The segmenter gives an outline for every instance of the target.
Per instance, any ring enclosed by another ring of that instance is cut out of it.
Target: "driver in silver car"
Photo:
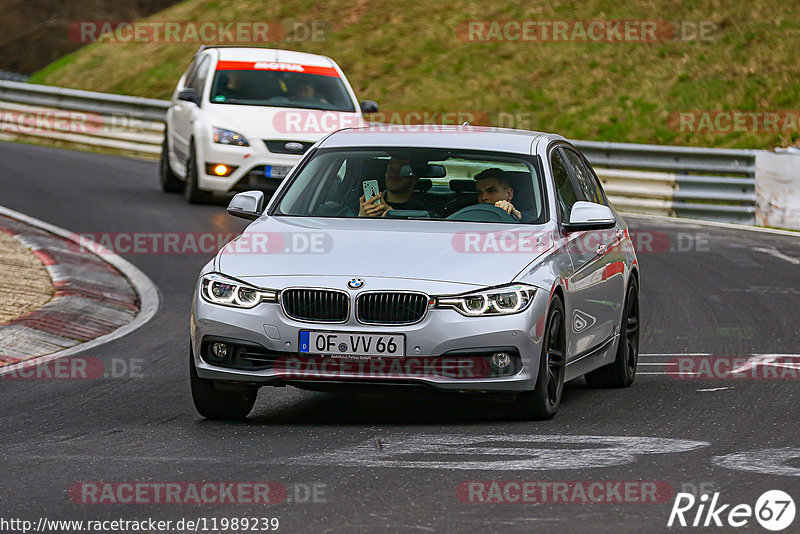
[[[478,196],[478,203],[483,204],[491,204],[505,211],[517,219],[518,221],[522,219],[522,215],[520,211],[515,208],[511,201],[514,195],[514,190],[502,169],[496,168],[490,168],[482,171],[474,176],[476,189]]]

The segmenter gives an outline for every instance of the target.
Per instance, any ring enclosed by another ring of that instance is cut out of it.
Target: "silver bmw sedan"
[[[227,244],[202,270],[193,299],[191,319],[190,373],[193,402],[201,416],[216,419],[244,418],[251,412],[259,387],[288,385],[311,390],[388,390],[411,387],[498,397],[520,418],[550,419],[560,406],[565,382],[583,376],[590,387],[627,387],[633,382],[637,367],[639,332],[639,267],[626,224],[610,203],[592,167],[578,150],[561,136],[529,131],[476,127],[376,126],[335,132],[316,144],[292,170],[269,201],[258,191],[236,194],[228,208],[229,214],[254,220],[241,236]]]

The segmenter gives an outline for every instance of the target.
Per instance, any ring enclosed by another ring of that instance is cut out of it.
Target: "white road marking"
[[[790,460],[797,460],[800,456],[800,448],[788,448],[781,448],[763,449],[712,457],[712,464],[731,469],[772,475],[800,477],[800,468],[787,465]]]
[[[640,353],[639,356],[642,357],[666,357],[689,356],[710,356],[710,353],[700,352],[694,353]]]
[[[751,226],[740,224],[727,223],[711,221],[705,221],[675,217],[652,215],[646,215],[623,212],[623,215],[628,214],[631,218],[650,219],[655,219],[670,223],[680,224],[689,227],[697,225],[737,230],[741,230],[787,236],[796,238],[800,237],[800,232],[796,231],[784,230]]]
[[[795,265],[800,265],[800,259],[794,257],[788,256],[773,248],[766,248],[756,247],[751,250],[760,252],[765,253],[776,258],[783,260]]]
[[[381,438],[384,450],[378,451],[371,439],[354,447],[345,447],[329,452],[307,454],[288,461],[303,465],[317,465],[466,470],[561,470],[616,466],[635,462],[638,455],[685,452],[710,445],[706,442],[649,437],[521,434],[476,436],[475,435],[414,435],[388,436]]]
[[[778,361],[779,359],[786,358],[796,358],[800,355],[761,354],[760,354],[758,355],[751,355],[747,362],[738,368],[732,371],[732,373],[742,373],[751,370],[757,366],[769,366],[790,369],[800,370],[800,361],[796,362],[788,362]]]
[[[637,365],[640,366],[663,366],[678,365],[678,363],[676,362],[638,362]]]
[[[678,373],[672,372],[668,372],[636,372],[637,376],[640,375],[678,375]],[[692,372],[684,371],[679,374],[680,377],[684,377],[687,375],[698,375],[698,372]]]
[[[645,354],[640,353],[638,357],[646,357],[657,358],[661,357],[665,358],[688,357],[703,357],[712,356],[712,353],[643,353]],[[778,358],[785,358],[800,359],[800,354],[796,353],[750,353],[748,356],[754,359],[767,357]],[[663,365],[669,362],[662,362]],[[640,365],[644,364],[642,361]]]
[[[697,392],[714,392],[718,391],[734,389],[733,387],[718,387],[716,388],[698,389]]]

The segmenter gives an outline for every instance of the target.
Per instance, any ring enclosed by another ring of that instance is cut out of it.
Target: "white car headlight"
[[[513,284],[499,287],[457,296],[444,296],[436,298],[436,307],[445,308],[452,308],[466,316],[508,315],[524,311],[532,301],[536,288],[522,284]]]
[[[216,127],[213,127],[213,139],[215,143],[239,146],[250,146],[245,136],[239,133],[229,130]]]
[[[228,278],[218,273],[211,273],[203,276],[200,290],[202,298],[207,301],[216,304],[242,308],[253,308],[261,302],[277,302],[278,291],[268,289],[258,288],[239,281]]]

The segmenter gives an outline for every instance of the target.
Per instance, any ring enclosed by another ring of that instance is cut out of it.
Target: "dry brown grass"
[[[14,237],[0,231],[0,268],[4,274],[0,281],[0,325],[26,315],[47,303],[54,294],[54,288],[47,269],[35,255]]]

